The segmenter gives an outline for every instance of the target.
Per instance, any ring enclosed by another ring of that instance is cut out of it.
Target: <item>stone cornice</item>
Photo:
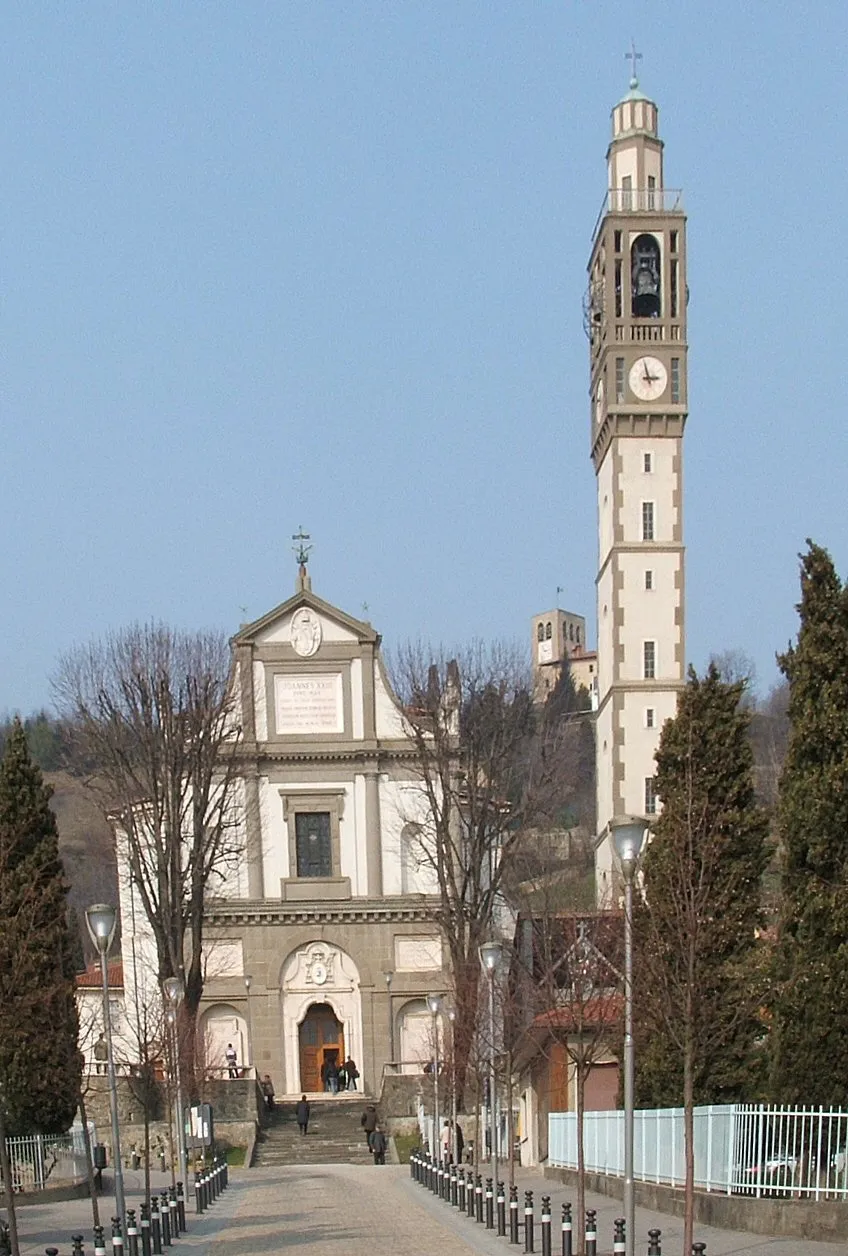
[[[330,746],[311,745],[302,743],[294,745],[281,741],[250,744],[245,743],[239,748],[238,755],[244,761],[252,765],[265,761],[276,762],[364,762],[376,759],[384,762],[414,760],[418,757],[415,746],[404,742],[340,742]]]
[[[393,903],[387,900],[360,898],[341,901],[306,902],[271,900],[217,900],[208,904],[205,913],[206,926],[230,927],[236,925],[390,923],[427,923],[432,927],[436,923],[434,917],[439,905],[438,899],[422,897],[417,901],[406,899]]]

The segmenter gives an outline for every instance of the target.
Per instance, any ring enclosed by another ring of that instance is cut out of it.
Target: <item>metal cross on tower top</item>
[[[642,59],[643,54],[636,50],[635,40],[631,38],[631,48],[629,52],[625,54],[625,59],[631,60],[631,75],[630,86],[633,90],[638,86],[637,65],[637,61]]]
[[[311,540],[310,535],[304,532],[301,525],[299,525],[299,532],[292,535],[292,540],[297,544],[293,547],[293,551],[300,566],[305,569],[312,548],[312,544],[306,544]]]

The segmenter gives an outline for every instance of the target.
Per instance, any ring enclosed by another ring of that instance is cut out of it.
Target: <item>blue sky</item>
[[[0,572],[6,609],[0,643],[0,709],[31,709],[50,700],[48,678],[63,650],[113,627],[144,618],[233,631],[291,594],[295,571],[290,538],[301,523],[314,536],[314,590],[354,614],[366,612],[390,645],[414,636],[454,644],[474,636],[529,639],[529,617],[557,600],[594,620],[595,498],[589,451],[588,354],[580,315],[591,231],[604,189],[610,108],[627,87],[629,37],[642,49],[641,85],[659,104],[668,186],[682,186],[689,215],[690,415],[685,444],[688,657],[701,668],[711,652],[739,648],[754,657],[763,688],[775,680],[774,654],[796,629],[797,554],[809,534],[830,549],[843,575],[848,567],[844,327],[848,6],[716,3],[375,0],[101,3],[30,0],[5,12],[0,90],[2,195],[0,381]]]

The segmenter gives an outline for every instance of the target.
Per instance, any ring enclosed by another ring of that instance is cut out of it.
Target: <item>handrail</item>
[[[601,221],[607,213],[683,213],[682,196],[682,189],[660,188],[610,188],[605,194],[592,231],[592,238],[594,239]]]

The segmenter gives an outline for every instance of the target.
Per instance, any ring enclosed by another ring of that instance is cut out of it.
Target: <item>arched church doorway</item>
[[[302,1089],[306,1092],[318,1092],[323,1090],[321,1072],[323,1065],[332,1058],[338,1066],[344,1062],[345,1054],[343,1028],[332,1007],[326,1003],[316,1003],[310,1005],[299,1029],[300,1076]]]

